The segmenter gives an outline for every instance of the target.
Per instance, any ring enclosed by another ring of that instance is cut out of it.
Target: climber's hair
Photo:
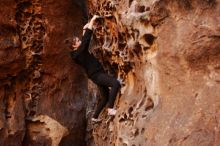
[[[75,45],[75,42],[78,37],[75,35],[71,36],[73,37],[68,37],[68,38],[64,40],[64,42],[67,46],[68,48],[72,48],[72,44],[74,43]]]
[[[77,39],[78,37],[78,39],[80,38],[75,35],[73,35],[71,43],[75,44]]]

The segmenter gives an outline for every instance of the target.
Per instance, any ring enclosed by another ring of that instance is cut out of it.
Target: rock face
[[[59,144],[64,146],[77,145],[84,145],[85,130],[86,126],[85,108],[85,98],[87,95],[87,80],[82,71],[71,59],[69,54],[69,50],[65,42],[67,38],[72,36],[73,32],[79,36],[81,32],[80,29],[86,21],[87,17],[86,5],[85,1],[71,0],[64,1],[54,0],[43,1],[41,0],[0,0],[1,11],[0,18],[0,103],[1,107],[0,118],[0,146],[27,146],[31,145],[38,146],[47,145],[56,146]]]
[[[113,120],[107,120],[105,111],[101,116],[104,120],[100,125],[96,125],[91,134],[93,138],[90,145],[99,146],[103,145],[130,146],[172,146],[176,145],[187,146],[203,145],[201,146],[220,145],[220,69],[220,0],[186,0],[182,1],[174,0],[131,0],[127,1],[105,0],[89,0],[89,9],[91,14],[98,14],[106,17],[99,20],[97,29],[95,33],[93,52],[97,55],[109,71],[117,75],[119,79],[123,81],[122,95],[118,99],[116,105],[118,112],[116,116]]]
[[[81,28],[87,20],[86,2],[82,0],[68,0],[64,1],[54,0],[0,0],[0,113],[0,146],[41,146],[45,145],[54,146],[82,146],[86,145],[97,146],[105,145],[110,146],[197,146],[216,146],[220,145],[220,25],[220,0],[120,0],[88,0],[89,16],[97,14],[105,17],[97,21],[97,27],[94,33],[91,50],[100,60],[108,71],[118,77],[123,87],[115,105],[118,110],[116,117],[112,119],[107,118],[105,110],[101,115],[103,122],[98,125],[91,125],[89,119],[86,131],[87,118],[90,119],[91,113],[86,111],[93,110],[96,102],[100,95],[95,85],[87,79],[81,68],[72,61],[70,57],[68,47],[65,42],[72,34],[81,35]]]

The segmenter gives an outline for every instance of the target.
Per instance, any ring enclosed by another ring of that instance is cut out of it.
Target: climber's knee
[[[113,84],[114,88],[118,89],[122,87],[121,86],[120,82],[116,79],[115,79]]]

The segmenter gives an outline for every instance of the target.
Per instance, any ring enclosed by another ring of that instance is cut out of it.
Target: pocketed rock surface
[[[84,97],[87,95],[87,80],[81,69],[71,60],[68,47],[65,40],[73,35],[73,31],[77,35],[82,35],[80,29],[87,20],[86,11],[86,6],[85,1],[69,0],[65,1],[53,0],[46,1],[42,0],[0,0],[0,92],[0,146],[41,146],[45,145],[50,146],[56,146],[60,145],[67,146],[74,144],[74,146],[81,146],[85,144],[85,139],[86,119],[85,115],[86,109]]]
[[[61,1],[55,0],[0,0],[0,116],[0,146],[7,146],[59,146],[104,146],[220,146],[220,22],[220,0],[119,0],[90,0],[86,1],[72,0]],[[81,36],[83,26],[94,13],[105,17],[96,21],[97,27],[94,33],[91,45],[91,52],[98,58],[109,73],[116,75],[122,84],[122,88],[114,105],[118,112],[114,118],[109,118],[105,109],[99,117],[103,119],[100,124],[91,124],[90,120],[97,101],[102,98],[96,85],[87,79],[82,69],[71,60],[67,43],[69,39],[73,34]]]
[[[118,79],[122,81],[123,88],[116,102],[116,107],[118,111],[114,119],[109,120],[105,112],[102,113],[103,123],[97,124],[91,134],[91,140],[90,145],[95,146],[171,146],[215,146],[220,145],[220,59],[220,0],[186,0],[182,1],[174,0],[131,0],[127,1],[89,0],[89,9],[91,14],[98,14],[106,17],[97,22],[98,26],[94,40],[94,52],[100,59],[108,70],[118,76]]]

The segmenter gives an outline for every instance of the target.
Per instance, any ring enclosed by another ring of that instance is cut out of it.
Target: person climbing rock
[[[116,78],[109,75],[105,72],[101,64],[98,60],[99,59],[95,58],[93,54],[92,54],[88,51],[90,42],[94,27],[95,20],[101,16],[95,15],[94,15],[90,21],[83,27],[83,36],[81,41],[78,37],[73,37],[71,49],[72,49],[71,54],[72,59],[78,64],[84,68],[87,74],[88,78],[89,78],[96,84],[100,87],[103,92],[105,96],[103,97],[102,98],[96,109],[92,119],[93,122],[101,122],[101,119],[97,118],[105,106],[108,104],[108,115],[113,117],[116,113],[116,109],[112,108],[114,107],[114,103],[118,92],[119,92],[121,86],[119,81]]]

